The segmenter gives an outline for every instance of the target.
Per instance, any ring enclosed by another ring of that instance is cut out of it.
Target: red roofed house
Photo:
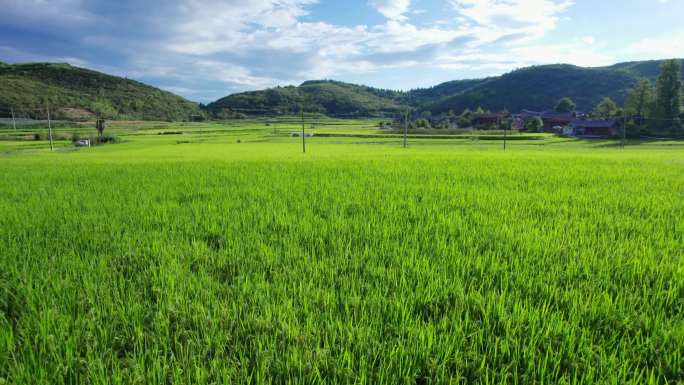
[[[617,120],[613,119],[606,120],[578,120],[572,124],[573,134],[575,136],[587,138],[604,138],[615,137],[619,135],[619,124]]]
[[[502,121],[508,117],[508,113],[483,113],[476,117],[473,122],[475,126],[480,126],[489,127],[499,125]]]

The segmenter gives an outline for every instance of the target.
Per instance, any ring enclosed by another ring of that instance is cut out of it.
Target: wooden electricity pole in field
[[[407,148],[407,138],[408,128],[409,120],[408,122],[409,116],[409,107],[407,107],[405,114],[404,136],[403,139],[403,147],[406,148]]]
[[[12,107],[11,112],[12,120],[13,124],[13,128],[16,133],[16,121],[14,111]]]
[[[627,123],[626,111],[623,107],[623,121],[622,140],[622,147],[623,149],[626,143],[626,139]]]
[[[302,143],[302,147],[303,153],[306,153],[306,148],[305,131],[304,114],[303,107],[300,107],[301,117],[301,123],[302,127],[301,131]]]
[[[511,127],[512,123],[511,119],[510,121],[509,119],[507,123],[504,127],[504,141],[503,148],[505,152],[507,145],[507,130]]]
[[[47,114],[49,133],[49,137],[50,147],[51,151],[54,151],[53,142],[52,130],[51,126],[50,111],[48,106],[47,108]]]

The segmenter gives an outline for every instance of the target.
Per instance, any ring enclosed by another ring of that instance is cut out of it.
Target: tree
[[[642,80],[630,91],[626,99],[625,110],[627,114],[634,115],[642,119],[649,116],[653,107],[654,99],[654,94],[652,84],[647,80]]]
[[[618,111],[618,107],[612,99],[608,97],[604,97],[597,105],[592,113],[592,117],[603,119],[608,119],[616,116]]]
[[[575,111],[576,109],[576,104],[568,97],[563,97],[558,103],[555,109],[557,113],[570,113]]]
[[[418,128],[428,129],[431,128],[430,122],[426,119],[424,119],[420,118],[422,119],[417,119],[415,122],[415,127]]]
[[[669,127],[677,129],[681,126],[681,122],[679,118],[682,100],[681,63],[677,60],[668,60],[661,67],[661,73],[657,79],[656,88],[656,117],[662,122],[658,125],[662,128]]]
[[[539,132],[543,129],[544,124],[541,118],[537,117],[531,119],[526,121],[524,125],[525,130],[531,132]]]
[[[472,112],[468,109],[465,109],[459,117],[458,122],[458,127],[461,128],[466,128],[471,126],[472,125],[472,121],[474,117]]]

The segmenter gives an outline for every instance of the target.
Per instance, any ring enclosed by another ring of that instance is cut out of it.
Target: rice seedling
[[[218,135],[199,141],[200,132],[192,131],[190,144],[177,145],[178,137],[132,132],[120,144],[72,152],[32,152],[0,158],[0,384],[127,384],[132,383],[225,384],[296,383],[397,384],[544,384],[635,383],[676,384],[684,381],[684,160],[680,147],[613,149],[561,141],[545,148],[521,143],[505,153],[495,144],[442,146],[429,141],[413,143],[406,151],[397,146],[333,142],[340,139],[314,137],[307,155],[298,152],[297,138],[273,137],[269,127],[258,134]]]

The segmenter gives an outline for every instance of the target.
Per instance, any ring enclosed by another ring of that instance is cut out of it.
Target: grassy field
[[[0,384],[484,384],[683,384],[684,375],[684,142],[631,142],[624,148],[612,141],[589,142],[537,134],[504,143],[479,135],[454,134],[449,139],[428,139],[414,131],[407,149],[401,148],[401,137],[374,129],[374,122],[329,121],[313,130],[331,135],[307,138],[307,154],[301,153],[301,139],[288,136],[298,128],[296,121],[251,121],[227,124],[123,124],[110,127],[122,143],[75,150],[63,138],[53,153],[44,141],[15,140],[32,133],[3,130],[0,140]],[[67,138],[74,130],[61,128],[54,135]]]

